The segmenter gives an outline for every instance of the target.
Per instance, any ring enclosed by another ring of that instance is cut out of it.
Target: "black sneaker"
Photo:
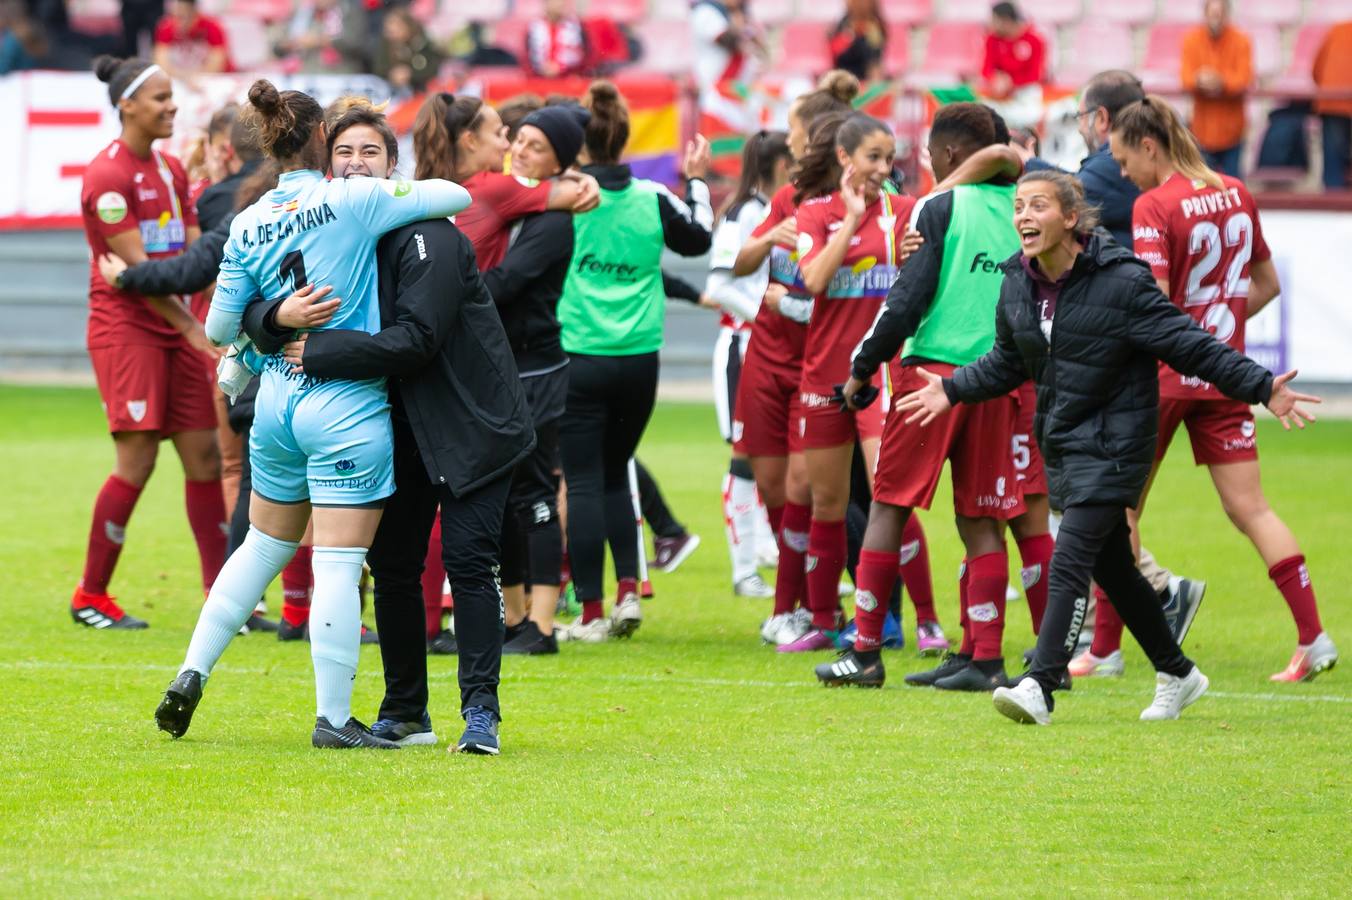
[[[503,645],[503,655],[550,655],[559,653],[558,643],[552,631],[547,635],[541,632],[538,626],[532,620],[525,620],[526,624],[513,639]]]
[[[513,641],[526,630],[527,625],[529,622],[529,618],[524,618],[514,625],[504,625],[504,635],[503,640],[504,646]]]
[[[498,734],[499,717],[492,711],[480,706],[470,708],[464,712],[466,727],[464,732],[452,751],[481,755],[499,755],[500,749]]]
[[[881,688],[885,681],[885,672],[880,653],[876,651],[868,652],[861,652],[850,649],[841,652],[836,661],[815,666],[815,675],[824,686],[833,687],[850,685],[864,687]]]
[[[934,683],[935,688],[942,690],[981,692],[989,692],[998,687],[1007,686],[1008,681],[1001,658],[990,660],[973,661],[958,671],[938,679]]]
[[[303,623],[299,625],[293,625],[284,618],[278,621],[277,634],[278,641],[308,641],[308,623]]]
[[[1197,613],[1206,591],[1206,581],[1186,578],[1170,579],[1170,585],[1162,595],[1163,606],[1166,618],[1176,642],[1181,646]]]
[[[175,739],[182,737],[189,728],[195,709],[202,697],[202,676],[198,671],[189,669],[179,674],[170,685],[155,712],[155,719],[160,730],[167,732]]]
[[[331,749],[350,749],[363,748],[393,750],[400,749],[400,744],[373,735],[369,728],[354,718],[349,718],[343,727],[335,728],[325,717],[317,717],[314,731],[312,735],[312,746],[316,748]]]
[[[428,652],[435,655],[458,655],[458,644],[454,634],[448,630],[443,630],[434,638],[428,642]]]
[[[971,661],[971,657],[965,654],[949,652],[944,657],[939,666],[933,669],[921,672],[909,674],[904,677],[904,682],[909,685],[916,686],[934,686],[938,680],[967,667]]]
[[[279,632],[279,624],[265,618],[261,613],[254,612],[241,628],[240,633],[242,635],[254,632],[266,633]]]

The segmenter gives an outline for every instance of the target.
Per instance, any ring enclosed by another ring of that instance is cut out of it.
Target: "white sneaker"
[[[642,614],[640,600],[637,595],[632,593],[624,596],[613,610],[609,620],[609,632],[611,636],[628,638],[640,627],[642,620]]]
[[[603,617],[584,624],[581,616],[571,623],[555,629],[555,637],[560,642],[573,641],[587,643],[598,643],[606,641],[610,635],[610,621]]]
[[[804,636],[812,628],[812,616],[809,610],[799,608],[786,615],[787,619],[781,627],[775,638],[776,645],[790,644]]]
[[[1034,679],[1026,677],[1012,687],[1000,687],[995,689],[993,699],[995,707],[1000,713],[1017,722],[1027,724],[1050,725],[1051,715],[1047,707],[1045,697],[1040,686]]]
[[[733,592],[735,596],[748,597],[758,599],[766,599],[775,596],[775,589],[765,581],[759,573],[754,573],[734,583]]]
[[[1141,721],[1152,721],[1173,720],[1179,718],[1180,712],[1200,698],[1209,689],[1209,679],[1194,665],[1188,675],[1182,678],[1164,673],[1157,673],[1154,702],[1140,714]]]
[[[1070,661],[1067,668],[1072,678],[1109,677],[1117,677],[1123,675],[1125,667],[1123,654],[1120,649],[1114,651],[1106,657],[1099,657],[1094,655],[1087,649]]]
[[[785,626],[792,615],[792,612],[775,614],[769,617],[762,623],[760,630],[761,640],[766,644],[773,644],[778,643],[776,639],[781,629]]]

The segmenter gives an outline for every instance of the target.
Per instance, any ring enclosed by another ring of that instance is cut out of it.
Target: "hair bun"
[[[98,79],[104,83],[109,83],[124,60],[112,55],[105,54],[97,57],[93,61],[93,69]]]
[[[592,107],[618,105],[620,101],[620,93],[614,84],[608,81],[600,80],[594,82],[587,88]]]
[[[822,76],[818,83],[818,89],[829,94],[839,101],[847,104],[851,103],[861,92],[861,86],[857,77],[847,71],[836,69],[828,72]]]
[[[251,104],[261,113],[268,115],[272,115],[278,112],[281,106],[281,97],[276,87],[268,79],[259,79],[249,88],[248,97]]]

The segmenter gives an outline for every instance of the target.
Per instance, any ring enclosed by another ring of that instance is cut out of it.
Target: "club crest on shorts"
[[[356,463],[350,459],[341,459],[334,463],[336,471],[343,472],[350,472],[356,469]]]
[[[126,403],[127,409],[129,414],[135,422],[140,422],[144,419],[147,412],[148,404],[147,400],[133,400]]]

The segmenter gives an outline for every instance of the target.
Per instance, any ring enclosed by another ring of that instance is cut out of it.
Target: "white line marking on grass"
[[[673,684],[698,687],[724,687],[819,690],[820,685],[807,681],[784,682],[768,680],[703,678],[667,675],[608,674],[603,680],[644,684]],[[155,664],[59,662],[42,660],[0,660],[0,669],[60,669],[137,672],[178,672],[178,666]],[[1212,698],[1256,702],[1300,702],[1352,704],[1352,696],[1237,692],[1209,690],[1205,696]],[[574,674],[523,673],[506,673],[502,680],[507,683],[536,681],[545,682],[576,681]],[[309,678],[308,673],[223,666],[219,670],[230,674],[290,678]],[[429,681],[440,682],[457,680],[455,672],[429,673]],[[1136,691],[1106,691],[1099,689],[1095,693],[1111,696],[1136,696]],[[358,674],[371,678],[383,677],[379,670],[369,667]]]

